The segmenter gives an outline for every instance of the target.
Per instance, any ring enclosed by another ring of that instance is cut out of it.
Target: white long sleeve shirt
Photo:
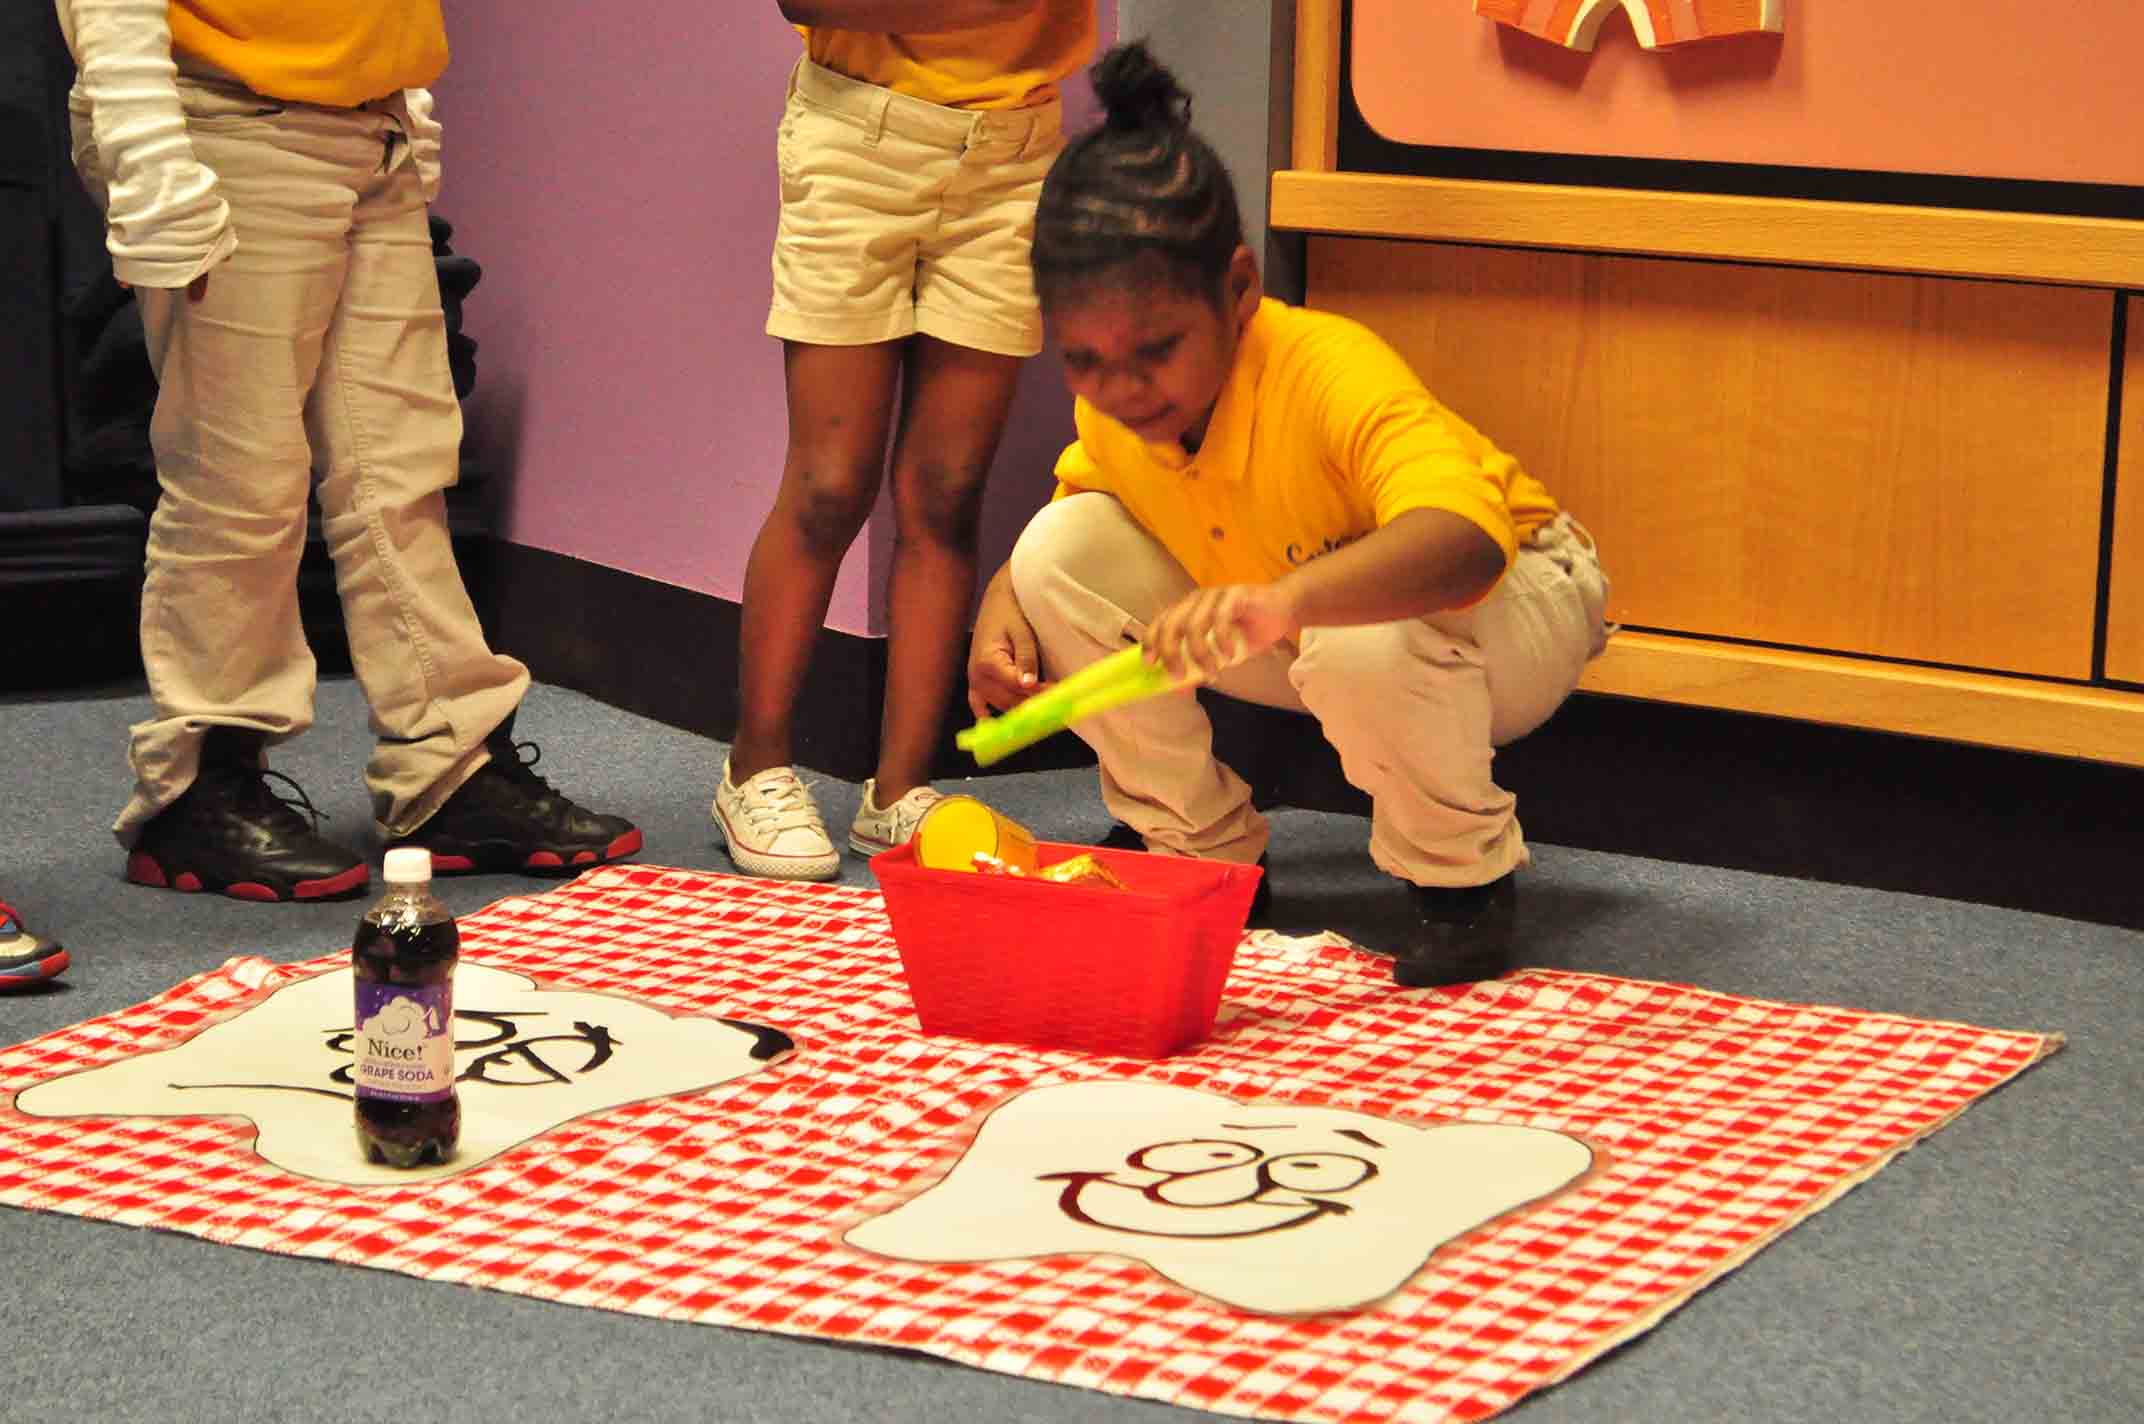
[[[232,255],[239,241],[214,173],[197,159],[187,132],[165,0],[56,0],[58,19],[79,73],[69,103],[76,114],[86,113],[106,194],[107,242],[117,279],[132,286],[182,288]],[[433,117],[429,90],[404,90],[410,121],[411,152],[427,203],[436,196],[440,180],[441,127]]]

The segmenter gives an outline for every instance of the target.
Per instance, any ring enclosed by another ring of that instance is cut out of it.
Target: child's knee
[[[1069,507],[1077,502],[1077,497],[1046,504],[1031,517],[1016,540],[1009,561],[1014,589],[1025,605],[1044,581],[1069,563],[1081,562],[1082,555],[1077,518],[1068,521],[1068,513],[1076,515]]]
[[[822,463],[809,459],[792,461],[780,505],[799,535],[810,547],[837,552],[847,550],[867,520],[877,496],[876,471],[844,466],[838,462]]]
[[[935,545],[971,553],[977,544],[988,465],[926,459],[895,470],[895,509],[898,538],[905,540],[918,539]]]

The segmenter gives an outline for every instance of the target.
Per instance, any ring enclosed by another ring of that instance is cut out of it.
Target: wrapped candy
[[[1035,878],[1068,884],[1092,885],[1119,890],[1126,888],[1122,880],[1097,857],[1090,853],[1077,855],[1035,871]]]

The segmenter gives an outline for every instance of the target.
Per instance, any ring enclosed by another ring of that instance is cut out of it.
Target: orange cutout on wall
[[[1784,27],[1784,0],[1473,0],[1477,15],[1576,50],[1591,51],[1603,20],[1617,8],[1627,13],[1639,42],[1648,50],[1738,34],[1781,31]]]

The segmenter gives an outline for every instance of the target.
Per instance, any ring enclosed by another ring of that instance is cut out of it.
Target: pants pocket
[[[275,118],[287,112],[287,105],[236,86],[209,84],[181,76],[177,84],[177,93],[189,126],[218,127],[238,125]]]

